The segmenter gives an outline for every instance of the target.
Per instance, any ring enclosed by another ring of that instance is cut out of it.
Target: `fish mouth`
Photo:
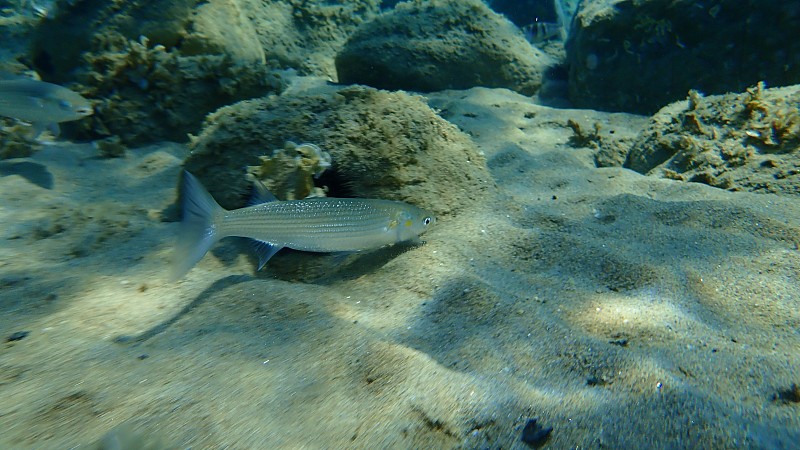
[[[93,114],[93,109],[90,107],[87,107],[83,108],[78,108],[74,111],[78,114],[82,116],[88,116]]]

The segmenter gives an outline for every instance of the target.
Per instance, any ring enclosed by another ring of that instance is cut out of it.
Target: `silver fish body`
[[[283,247],[312,252],[336,252],[372,249],[395,243],[415,239],[424,229],[424,219],[428,214],[416,207],[400,202],[371,199],[333,198],[314,198],[310,199],[268,203],[226,212],[218,228],[222,234],[248,237]]]
[[[88,100],[77,93],[58,85],[26,78],[14,78],[12,79],[0,79],[0,115],[18,119],[32,124],[37,134],[46,129],[51,129],[56,136],[58,133],[57,123],[77,120],[90,115],[93,113],[92,107]]]
[[[414,241],[435,222],[433,215],[422,209],[406,203],[386,200],[346,198],[316,198],[288,201],[272,201],[234,210],[226,210],[221,208],[195,177],[184,172],[183,216],[173,268],[172,279],[178,279],[191,269],[217,240],[230,236],[247,237],[258,241],[260,268],[279,250],[284,247],[311,252],[345,252],[369,250],[405,241]],[[270,198],[270,194],[261,186],[263,197]]]

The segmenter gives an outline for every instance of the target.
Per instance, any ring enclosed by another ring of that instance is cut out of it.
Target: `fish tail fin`
[[[176,281],[184,276],[208,251],[216,242],[225,236],[220,234],[218,228],[218,220],[225,211],[213,198],[198,180],[188,172],[184,171],[183,184],[182,217],[176,247],[173,258],[170,279]]]

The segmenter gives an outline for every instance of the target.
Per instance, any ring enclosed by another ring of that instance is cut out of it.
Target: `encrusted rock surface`
[[[763,84],[758,84],[743,93],[704,97],[695,92],[690,93],[689,99],[668,106],[651,118],[650,123],[637,139],[627,157],[625,166],[642,173],[686,181],[699,182],[725,189],[800,195],[800,111],[797,106],[800,102],[800,85],[765,90]]]

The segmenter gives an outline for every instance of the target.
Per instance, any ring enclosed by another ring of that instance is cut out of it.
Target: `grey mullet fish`
[[[45,128],[49,130],[57,137],[59,133],[58,123],[63,122],[77,120],[92,114],[93,110],[89,101],[77,93],[58,85],[27,78],[5,74],[0,74],[0,115],[17,119],[31,123],[34,131],[34,137],[38,137]]]
[[[226,210],[220,206],[193,175],[184,171],[183,192],[183,215],[171,276],[174,281],[183,277],[206,253],[219,240],[230,235],[256,239],[260,270],[276,252],[285,247],[312,252],[347,252],[368,250],[405,241],[414,241],[436,221],[433,215],[423,209],[398,201],[350,198],[315,198],[279,202],[261,183],[256,183],[258,204],[234,210]]]

